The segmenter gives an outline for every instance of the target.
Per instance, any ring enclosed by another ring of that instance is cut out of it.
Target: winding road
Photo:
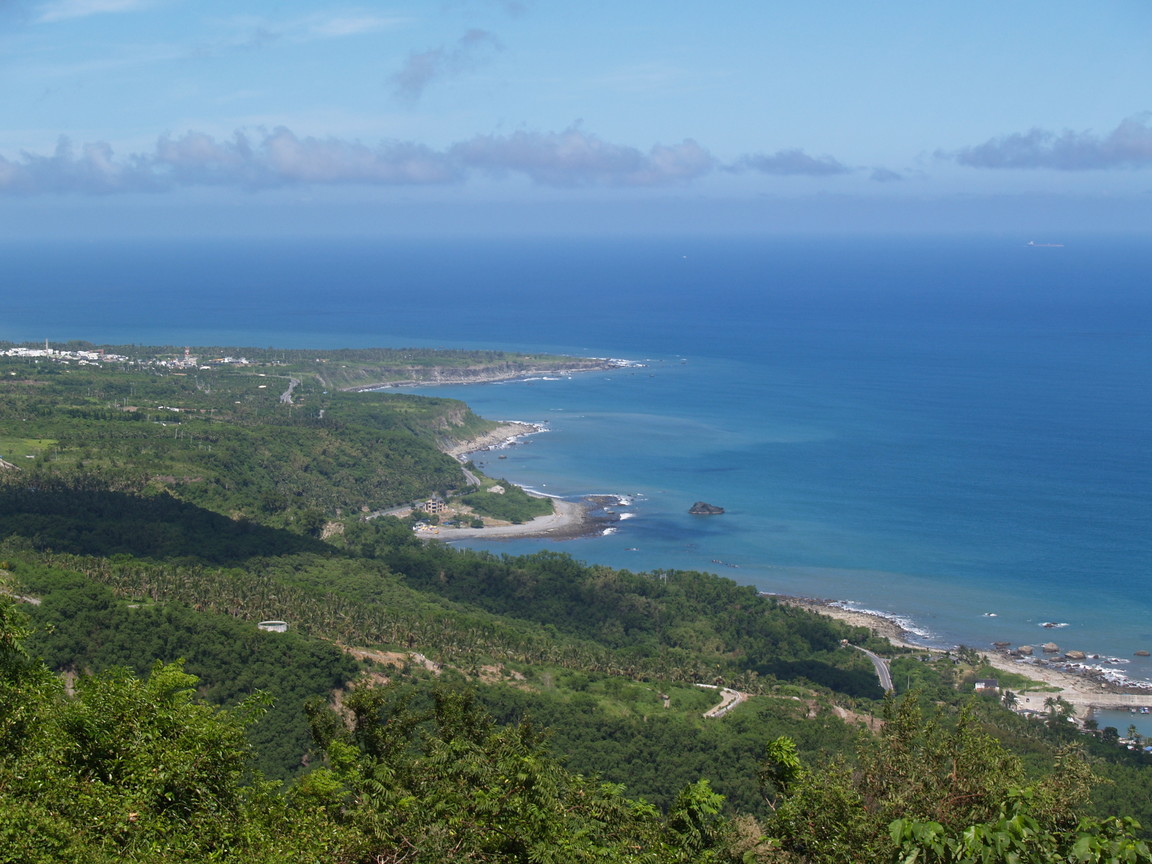
[[[861,651],[868,656],[872,663],[876,672],[880,685],[885,693],[889,693],[894,692],[894,685],[892,679],[889,665],[889,661],[869,650],[858,646],[852,645],[851,647]]]
[[[287,389],[280,397],[280,402],[283,404],[292,405],[292,394],[294,389],[302,383],[301,380],[290,376],[288,379],[290,383]]]
[[[704,713],[703,717],[709,719],[720,718],[737,706],[748,699],[747,694],[728,688],[705,684],[695,684],[699,688],[719,690],[721,697],[721,702]]]

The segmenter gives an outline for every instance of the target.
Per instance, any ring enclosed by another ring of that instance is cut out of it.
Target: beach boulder
[[[1087,658],[1085,652],[1078,650],[1070,650],[1064,653],[1067,660],[1083,660]]]
[[[1033,653],[1033,647],[1029,645],[1021,645],[1016,649],[1018,654],[1025,656],[1031,656]]]
[[[1056,643],[1052,642],[1048,642],[1042,646],[1042,650],[1046,653],[1056,653],[1059,651],[1059,647]]]
[[[1150,656],[1150,652],[1146,650],[1141,649],[1134,652],[1134,655],[1140,657],[1146,657]]]
[[[719,515],[725,512],[724,508],[706,503],[701,501],[696,501],[688,511],[691,515]]]

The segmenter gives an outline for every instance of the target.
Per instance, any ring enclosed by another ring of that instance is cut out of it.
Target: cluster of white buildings
[[[128,362],[129,358],[122,355],[109,354],[101,350],[91,351],[87,350],[63,351],[51,349],[45,341],[45,348],[36,348],[16,347],[8,349],[0,350],[0,356],[40,359],[45,359],[57,362],[75,362],[80,365],[100,365],[105,362]]]
[[[100,366],[105,363],[134,363],[145,365],[181,369],[200,369],[205,370],[224,365],[250,365],[247,358],[229,356],[202,361],[197,357],[190,355],[190,348],[185,348],[183,356],[142,360],[99,350],[62,350],[52,349],[46,339],[43,348],[16,347],[0,350],[0,356],[21,358],[69,364]]]

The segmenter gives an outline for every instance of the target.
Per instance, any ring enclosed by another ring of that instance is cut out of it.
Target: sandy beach
[[[1013,657],[993,651],[981,652],[990,665],[1002,671],[1023,675],[1037,682],[1036,689],[1016,689],[1020,708],[1044,711],[1044,699],[1059,696],[1074,706],[1079,716],[1083,716],[1091,708],[1114,709],[1127,709],[1133,707],[1152,706],[1152,692],[1126,692],[1115,686],[1106,684],[1081,675],[1049,667],[1034,659]],[[908,634],[895,622],[882,616],[844,608],[822,601],[804,598],[777,596],[778,601],[833,618],[855,626],[865,627],[894,644],[922,651],[939,651],[908,641]]]
[[[447,542],[471,538],[498,539],[522,538],[538,536],[559,539],[583,536],[599,530],[589,515],[589,507],[582,503],[553,498],[554,513],[536,518],[526,523],[489,525],[483,528],[437,526],[421,535]],[[441,449],[461,462],[467,462],[473,454],[507,446],[526,436],[544,432],[544,425],[517,421],[506,421],[491,431],[479,437],[456,443]]]
[[[538,517],[522,524],[493,525],[482,528],[462,528],[440,527],[433,537],[448,542],[455,540],[476,538],[493,539],[520,538],[538,536],[556,539],[583,536],[596,530],[589,520],[587,507],[579,502],[552,499],[555,510],[554,514]]]

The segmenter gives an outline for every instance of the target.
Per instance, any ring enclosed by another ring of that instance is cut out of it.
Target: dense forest
[[[930,657],[892,647],[870,633],[788,606],[717,575],[682,571],[632,572],[590,565],[550,551],[519,557],[460,550],[416,538],[407,523],[377,511],[466,486],[460,464],[441,450],[493,428],[458,401],[339,391],[295,367],[340,353],[194,349],[201,355],[244,353],[249,365],[200,368],[158,365],[176,351],[107,348],[148,360],[88,366],[0,357],[0,861],[580,861],[1152,861],[1139,820],[1152,823],[1147,757],[1076,729],[1058,709],[1043,718],[1020,717],[992,696],[972,696],[971,679],[982,672],[977,652]],[[853,644],[893,657],[901,694],[882,694],[869,660]],[[465,353],[444,358],[444,368],[522,361]],[[706,719],[723,686],[745,699],[722,718]],[[395,358],[367,354],[338,358],[362,371]],[[520,507],[520,496],[475,492],[498,507]],[[288,632],[267,632],[256,625],[271,618],[289,622]]]

